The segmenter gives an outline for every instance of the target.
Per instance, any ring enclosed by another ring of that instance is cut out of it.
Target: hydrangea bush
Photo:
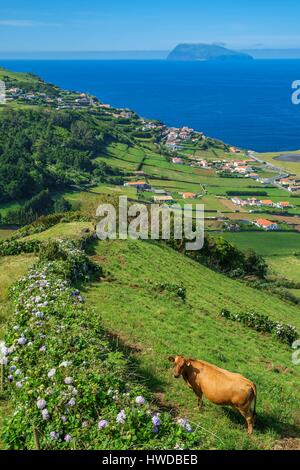
[[[294,326],[278,322],[271,320],[268,316],[260,314],[253,312],[249,312],[234,314],[227,309],[223,309],[219,315],[225,318],[233,321],[237,321],[259,332],[268,333],[273,334],[278,340],[291,346],[294,342],[299,336],[297,330]]]
[[[111,348],[108,338],[99,322],[85,305],[84,298],[74,286],[74,280],[84,279],[95,270],[86,255],[71,242],[63,241],[46,247],[37,265],[11,289],[11,296],[15,306],[15,316],[8,329],[1,351],[5,374],[5,391],[11,400],[13,412],[4,425],[2,436],[7,449],[160,449],[199,447],[202,438],[200,430],[196,429],[184,418],[175,419],[169,412],[162,412],[152,404],[151,395],[138,381],[123,355]]]

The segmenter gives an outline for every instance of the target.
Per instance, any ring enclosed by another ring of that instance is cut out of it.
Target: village
[[[283,174],[256,158],[253,152],[243,150],[233,146],[225,146],[225,151],[220,155],[212,155],[204,149],[209,149],[209,140],[204,133],[186,126],[180,127],[169,127],[156,120],[148,120],[140,117],[130,110],[123,108],[115,108],[86,93],[71,92],[54,88],[47,91],[33,91],[11,86],[6,91],[7,100],[31,105],[52,107],[58,110],[75,109],[97,110],[104,113],[111,119],[116,119],[125,125],[127,120],[129,125],[132,119],[142,132],[152,135],[157,145],[162,148],[171,165],[175,166],[188,166],[203,171],[222,179],[228,179],[228,187],[233,179],[254,181],[264,190],[265,186],[283,189],[288,196],[300,193],[300,179],[292,174]],[[283,197],[280,201],[269,198],[248,197],[242,194],[229,197],[218,198],[231,203],[233,207],[233,213],[244,212],[252,216],[257,212],[257,218],[242,216],[240,224],[228,222],[228,216],[219,210],[217,215],[209,214],[208,220],[222,223],[223,230],[230,231],[238,231],[243,225],[254,226],[257,230],[272,231],[281,230],[282,226],[273,217],[279,214],[290,216],[289,211],[294,210],[294,205]],[[207,191],[207,185],[199,184],[199,190],[171,191],[166,187],[153,185],[148,180],[147,172],[143,172],[143,164],[140,170],[134,172],[135,180],[129,180],[124,183],[124,188],[135,188],[138,198],[147,202],[172,205],[178,203],[188,202],[193,204],[202,203]],[[200,145],[205,151],[198,153],[189,153],[186,149],[190,147],[196,148]],[[273,215],[269,221],[268,214]]]
[[[299,180],[291,175],[283,179],[276,171],[271,171],[264,163],[259,163],[247,153],[235,147],[227,147],[228,158],[210,159],[180,152],[188,142],[192,144],[196,141],[207,139],[203,133],[197,133],[192,129],[185,127],[179,129],[165,127],[163,131],[163,143],[167,149],[171,149],[174,156],[170,155],[170,164],[174,166],[188,166],[212,174],[216,178],[228,179],[229,185],[232,177],[255,182],[256,186],[249,184],[249,188],[258,188],[256,192],[268,195],[268,192],[263,190],[270,188],[285,190],[287,195],[297,192]],[[206,213],[206,220],[210,223],[220,223],[222,231],[237,231],[244,230],[273,231],[292,230],[297,222],[297,214],[289,213],[296,208],[290,200],[281,199],[261,198],[254,196],[247,197],[246,193],[230,197],[215,195],[220,204],[231,204],[231,212],[219,210],[217,215]],[[193,204],[205,204],[207,192],[207,185],[199,185],[199,191],[172,191],[167,187],[152,185],[145,170],[134,171],[134,176],[140,179],[124,182],[124,187],[136,189],[139,200],[161,204],[173,205],[186,203]],[[153,130],[158,124],[149,124]]]

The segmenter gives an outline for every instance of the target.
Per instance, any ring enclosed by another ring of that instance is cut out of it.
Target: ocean
[[[162,60],[47,60],[1,60],[0,65],[15,71],[25,71],[37,74],[46,80],[67,89],[86,92],[96,95],[100,100],[113,106],[131,108],[144,117],[159,119],[171,126],[180,126],[187,125],[230,144],[258,151],[291,151],[300,149],[300,106],[293,105],[291,99],[293,81],[300,80],[300,60],[259,60],[239,62],[170,62]]]

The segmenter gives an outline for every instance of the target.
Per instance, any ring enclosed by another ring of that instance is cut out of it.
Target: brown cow
[[[245,419],[247,424],[248,434],[252,434],[256,415],[256,401],[257,393],[255,384],[241,375],[227,371],[201,360],[186,359],[181,356],[169,357],[169,360],[175,364],[174,377],[178,379],[181,375],[185,381],[198,397],[198,405],[200,409],[202,405],[202,396],[204,395],[208,400],[217,405],[228,405],[237,409]],[[250,408],[254,401],[253,410]]]

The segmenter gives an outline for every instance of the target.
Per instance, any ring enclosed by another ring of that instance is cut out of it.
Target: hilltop
[[[205,61],[212,60],[251,60],[254,58],[248,54],[236,51],[231,50],[221,46],[216,45],[204,44],[179,44],[171,51],[166,60],[192,61],[201,60]]]

